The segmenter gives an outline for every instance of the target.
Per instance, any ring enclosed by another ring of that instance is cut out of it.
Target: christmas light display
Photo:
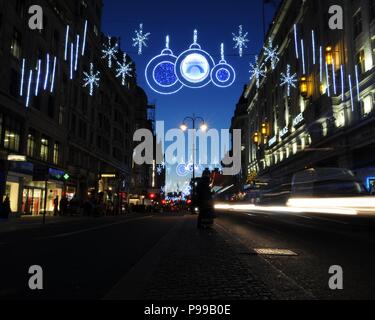
[[[45,79],[44,84],[44,90],[46,90],[48,85],[49,74],[50,70],[50,55],[48,54],[47,53],[46,69]]]
[[[131,63],[127,63],[126,56],[127,58],[127,54],[125,52],[123,55],[123,63],[117,62],[118,67],[116,70],[117,74],[116,75],[117,78],[121,78],[122,80],[122,85],[125,86],[126,84],[126,77],[132,77],[131,71],[132,73],[133,69],[131,67]]]
[[[35,96],[38,96],[39,92],[39,87],[41,71],[41,59],[38,59],[37,68],[37,78],[35,88]]]
[[[68,58],[68,49],[69,33],[70,27],[68,24],[66,28],[65,44],[64,59],[66,62]]]
[[[304,76],[306,73],[306,69],[305,56],[304,45],[304,41],[305,40],[301,39],[301,54],[302,60],[303,72]]]
[[[87,32],[88,22],[86,19],[84,29],[83,41],[82,46],[82,50],[81,55],[84,56],[86,47]]]
[[[260,86],[260,79],[265,76],[264,64],[259,64],[258,57],[259,56],[255,56],[255,64],[250,63],[250,74],[251,74],[250,78],[252,81],[255,77],[256,81],[256,85],[258,89]]]
[[[350,95],[351,100],[352,112],[354,111],[354,102],[353,93],[352,78],[350,73],[348,76],[349,87]]]
[[[52,76],[51,83],[50,92],[53,93],[54,89],[55,80],[56,70],[57,62],[57,58],[55,55],[54,60],[53,67]]]
[[[21,76],[20,93],[21,98],[23,95],[24,82],[25,72],[25,68],[26,60],[24,59],[22,59]]]
[[[74,71],[77,71],[78,67],[78,63],[79,49],[80,41],[80,37],[81,36],[77,35],[76,40],[76,51],[75,58]]]
[[[324,82],[323,81],[323,49],[321,45],[320,47],[319,54],[320,54],[319,58],[320,62],[320,67],[319,65],[320,71],[320,83]]]
[[[73,80],[74,74],[72,73],[74,73],[73,69],[74,71],[74,45],[75,44],[71,43],[70,48],[70,80]]]
[[[277,63],[280,61],[278,51],[278,47],[277,45],[274,49],[273,47],[271,37],[269,40],[268,46],[265,46],[264,48],[265,60],[266,64],[269,60],[271,62],[271,66],[272,70],[275,70]]]
[[[344,103],[345,99],[345,87],[344,82],[345,84],[344,73],[344,69],[343,65],[340,66],[341,82],[341,94],[342,100]]]
[[[296,58],[299,59],[299,55],[298,40],[297,30],[297,26],[298,25],[294,24],[294,36],[295,44]]]
[[[297,88],[296,84],[297,82],[297,74],[295,74],[291,75],[290,69],[290,65],[288,63],[286,73],[281,73],[281,86],[287,86],[287,96],[290,97],[290,91],[291,87]]]
[[[27,92],[26,105],[27,109],[29,107],[30,99],[31,85],[33,76],[33,72],[31,69],[29,73],[28,87]]]
[[[89,85],[90,90],[89,92],[90,96],[93,96],[94,87],[99,87],[99,83],[100,79],[99,77],[100,73],[99,71],[94,72],[94,68],[93,63],[90,63],[90,69],[89,73],[85,72],[83,72],[85,77],[84,78],[84,83],[83,87],[88,87]]]
[[[141,55],[142,53],[143,47],[147,47],[147,45],[146,41],[148,41],[151,34],[152,33],[143,33],[143,23],[140,24],[140,29],[135,31],[136,36],[137,37],[133,38],[133,45],[134,47],[138,47],[138,55]]]
[[[316,63],[316,48],[315,33],[313,29],[312,32],[312,42],[313,58],[313,65],[317,64]]]
[[[334,95],[337,95],[337,89],[336,80],[335,65],[335,61],[333,57],[332,62],[332,73],[333,85]]]
[[[110,37],[108,37],[108,43],[103,45],[104,47],[104,49],[102,49],[103,56],[102,57],[103,59],[107,59],[108,61],[108,68],[112,68],[112,60],[116,60],[116,55],[118,52],[118,44],[116,41],[115,45],[112,45],[112,38]]]
[[[331,95],[330,82],[329,73],[328,66],[328,62],[326,62],[325,65],[326,75],[327,89],[327,93],[330,98]]]
[[[224,44],[223,42],[221,45],[221,59],[219,63],[212,69],[211,73],[211,77],[212,81],[217,87],[224,88],[232,86],[236,79],[236,74],[234,68],[230,65],[229,65],[225,59]]]
[[[243,49],[248,47],[247,46],[246,43],[250,41],[247,38],[248,33],[247,31],[244,35],[243,32],[243,27],[241,24],[239,27],[239,34],[237,35],[233,33],[232,32],[233,38],[233,40],[235,43],[234,49],[239,49],[239,56],[242,57],[243,55]]]

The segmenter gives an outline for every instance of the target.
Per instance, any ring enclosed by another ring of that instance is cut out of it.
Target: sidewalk
[[[250,261],[251,252],[238,244],[231,241],[220,230],[215,228],[209,231],[199,231],[196,227],[196,216],[186,216],[181,218],[180,224],[155,246],[113,289],[104,299],[111,300],[132,300],[136,299],[149,300],[239,300],[268,300],[276,297],[265,284],[258,280],[252,269],[252,264],[258,260]]]

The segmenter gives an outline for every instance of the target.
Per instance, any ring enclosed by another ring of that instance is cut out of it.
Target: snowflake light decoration
[[[101,57],[104,59],[108,59],[108,67],[111,68],[112,66],[112,61],[113,59],[116,60],[116,55],[118,52],[118,43],[116,43],[113,47],[112,42],[112,38],[110,37],[108,37],[108,44],[104,44],[104,48],[101,53],[105,54]]]
[[[134,47],[138,47],[138,54],[141,55],[143,47],[147,47],[147,45],[146,41],[150,39],[147,38],[152,34],[150,33],[143,33],[143,23],[141,23],[140,26],[140,30],[136,30],[135,32],[136,36],[137,37],[133,38],[133,45]]]
[[[278,51],[278,47],[277,45],[274,49],[273,47],[271,38],[270,37],[268,46],[266,46],[264,47],[265,55],[265,60],[266,62],[271,61],[271,64],[272,70],[275,70],[277,63],[280,61]]]
[[[157,165],[156,170],[157,175],[160,175],[158,176],[162,175],[164,168],[162,165]]]
[[[126,56],[127,58],[127,54],[125,52],[123,56],[123,63],[117,62],[118,67],[116,70],[117,74],[116,75],[117,78],[122,78],[122,85],[125,86],[126,84],[126,77],[132,77],[131,71],[132,73],[133,69],[131,67],[131,63],[127,63]]]
[[[90,88],[90,96],[93,96],[94,87],[99,87],[99,83],[100,79],[99,77],[100,73],[99,71],[94,72],[94,68],[93,63],[90,63],[90,71],[89,73],[85,72],[83,72],[85,77],[84,78],[84,83],[83,87],[85,87],[89,86]]]
[[[296,84],[297,80],[297,74],[295,74],[291,75],[290,70],[290,65],[287,65],[287,72],[285,73],[281,73],[281,86],[287,86],[287,95],[289,98],[290,94],[290,88],[292,87],[297,88]]]
[[[251,69],[250,70],[251,77],[250,78],[251,80],[255,78],[256,80],[256,85],[258,89],[260,86],[260,81],[261,77],[265,77],[266,76],[264,68],[264,64],[259,64],[258,57],[257,55],[255,58],[255,64],[250,64]]]
[[[235,41],[235,49],[239,48],[239,54],[241,58],[243,55],[243,48],[247,48],[247,47],[246,43],[250,41],[247,38],[248,33],[247,31],[244,35],[243,32],[243,27],[241,24],[239,27],[239,34],[237,35],[233,33],[232,32],[233,38],[234,43]]]

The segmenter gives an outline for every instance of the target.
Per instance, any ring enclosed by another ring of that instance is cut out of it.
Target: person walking
[[[54,216],[58,216],[59,214],[59,198],[57,195],[56,198],[54,200]]]
[[[2,210],[1,217],[2,218],[8,219],[11,212],[10,200],[9,195],[7,195],[3,202],[2,206]]]

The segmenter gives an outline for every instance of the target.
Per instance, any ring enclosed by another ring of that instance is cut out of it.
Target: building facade
[[[90,196],[98,196],[101,200],[115,203],[124,202],[131,189],[133,135],[136,125],[136,110],[146,107],[147,99],[136,83],[135,67],[130,58],[126,57],[132,68],[132,73],[123,80],[116,78],[115,60],[109,68],[109,61],[103,58],[103,44],[108,41],[101,32],[102,1],[72,0],[67,1],[49,0],[32,2],[27,0],[6,1],[0,0],[0,67],[2,80],[0,84],[0,151],[1,155],[0,200],[9,195],[12,212],[32,215],[53,211],[55,199],[77,197],[81,202]],[[29,6],[39,4],[44,13],[43,30],[32,30],[29,26]],[[89,83],[85,86],[86,76],[90,74],[90,68],[94,75],[98,69],[98,87]],[[117,61],[122,61],[123,54],[120,49],[117,54]],[[110,44],[116,43],[114,37]]]
[[[247,125],[251,139],[246,146],[248,176],[268,180],[291,176],[296,172],[308,167],[337,167],[351,169],[368,186],[375,177],[375,114],[374,110],[375,92],[375,2],[370,0],[344,1],[283,0],[281,3],[267,36],[265,46],[269,46],[269,38],[273,48],[277,48],[279,54],[273,65],[264,48],[259,55],[259,64],[265,69],[265,76],[253,79],[248,85],[243,99],[247,101],[248,121]],[[329,21],[333,15],[329,13],[331,6],[340,6],[343,10],[343,30],[331,28],[338,20]],[[289,67],[290,77],[286,84],[281,81],[283,74],[287,76]]]

